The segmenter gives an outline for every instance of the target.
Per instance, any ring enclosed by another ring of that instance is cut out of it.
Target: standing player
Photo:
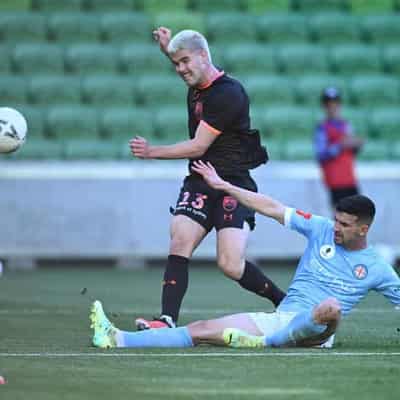
[[[332,86],[324,90],[321,96],[321,104],[323,107],[326,115],[325,120],[318,124],[315,132],[315,136],[314,140],[315,144],[316,157],[322,169],[325,184],[330,192],[331,205],[334,209],[339,200],[347,196],[355,195],[359,193],[354,165],[355,156],[362,146],[363,141],[355,136],[353,134],[350,124],[341,117],[341,96],[338,90]]]
[[[188,285],[188,268],[189,260],[196,248],[214,227],[217,232],[217,250],[218,264],[225,275],[236,281],[244,288],[269,299],[277,306],[285,294],[253,264],[245,259],[245,253],[249,232],[255,225],[254,212],[243,205],[238,204],[237,200],[222,191],[215,190],[208,186],[199,175],[190,169],[194,161],[200,158],[212,162],[221,176],[229,182],[252,191],[257,191],[257,187],[248,171],[267,161],[266,151],[260,144],[259,132],[250,130],[249,107],[249,99],[241,84],[216,68],[212,63],[207,41],[199,32],[189,30],[181,31],[171,39],[171,31],[162,27],[153,32],[163,52],[170,58],[178,74],[185,82],[189,88],[187,96],[189,139],[169,146],[152,146],[143,137],[136,137],[130,141],[131,152],[137,157],[144,159],[189,159],[189,175],[184,180],[171,223],[171,236],[169,254],[163,280],[161,317],[151,321],[140,318],[135,321],[138,329],[174,327],[178,319],[180,307]]]
[[[310,346],[323,345],[336,330],[342,315],[346,315],[372,290],[380,292],[394,304],[400,305],[400,280],[391,266],[384,261],[367,243],[367,235],[375,214],[375,205],[369,198],[360,195],[350,196],[339,201],[335,215],[335,222],[325,218],[294,210],[267,196],[255,193],[235,186],[220,178],[211,164],[196,162],[193,168],[215,189],[227,192],[245,206],[253,209],[304,235],[308,240],[308,245],[300,261],[286,296],[274,313],[244,313],[227,316],[214,320],[193,322],[186,327],[171,329],[151,330],[143,332],[128,332],[117,329],[109,322],[102,309],[101,303],[97,301],[92,306],[90,318],[94,329],[93,344],[98,347],[190,347],[200,343],[223,344],[233,347],[259,347]]]

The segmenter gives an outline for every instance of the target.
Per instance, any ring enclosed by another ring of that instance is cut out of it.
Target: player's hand
[[[167,51],[168,45],[171,39],[171,30],[165,27],[159,27],[153,31],[153,36],[154,40],[158,42],[161,50],[163,53],[167,54]]]
[[[202,161],[194,161],[192,168],[192,170],[196,172],[201,175],[208,185],[213,188],[219,190],[223,190],[227,182],[222,179],[217,173],[215,169],[210,162],[205,163]]]
[[[146,139],[142,137],[138,136],[137,136],[129,141],[129,145],[131,150],[131,152],[134,156],[142,159],[146,159],[150,158],[149,151],[150,147]]]
[[[347,149],[358,150],[363,144],[363,139],[353,136],[345,136],[342,141],[341,143],[343,147]]]

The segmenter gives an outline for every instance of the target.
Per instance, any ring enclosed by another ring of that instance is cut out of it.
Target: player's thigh
[[[239,329],[252,335],[260,336],[263,334],[259,329],[249,313],[239,313],[211,320],[199,321],[189,324],[188,327],[191,336],[195,343],[206,343],[223,344],[223,337],[222,339],[223,331],[227,328],[234,328]]]

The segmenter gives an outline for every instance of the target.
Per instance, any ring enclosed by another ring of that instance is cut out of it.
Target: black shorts
[[[209,232],[214,228],[218,231],[221,229],[231,227],[242,229],[245,221],[249,224],[250,230],[254,230],[255,226],[255,212],[252,210],[242,205],[235,199],[224,192],[210,188],[202,178],[192,175],[188,175],[185,179],[179,195],[173,215],[184,215],[197,222]],[[252,191],[257,192],[257,186],[253,179],[249,176],[243,177],[225,177],[223,178],[235,185]]]

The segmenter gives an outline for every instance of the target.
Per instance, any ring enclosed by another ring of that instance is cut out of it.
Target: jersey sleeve
[[[316,157],[319,162],[322,163],[336,157],[342,151],[342,147],[339,143],[333,144],[329,144],[326,132],[323,126],[319,125],[315,130],[314,135],[314,145]]]
[[[375,289],[378,292],[382,294],[393,304],[400,307],[400,279],[396,272],[390,265],[386,265],[386,270],[383,275],[383,277],[381,281]]]
[[[296,231],[309,238],[313,237],[321,232],[326,227],[332,223],[329,219],[319,216],[310,214],[303,211],[292,208],[286,208],[285,212],[284,221],[284,225],[289,228]]]
[[[242,94],[239,88],[233,85],[222,85],[215,88],[207,97],[203,105],[202,121],[210,128],[210,130],[217,134],[222,132],[230,126],[237,116],[241,108],[243,101]]]

